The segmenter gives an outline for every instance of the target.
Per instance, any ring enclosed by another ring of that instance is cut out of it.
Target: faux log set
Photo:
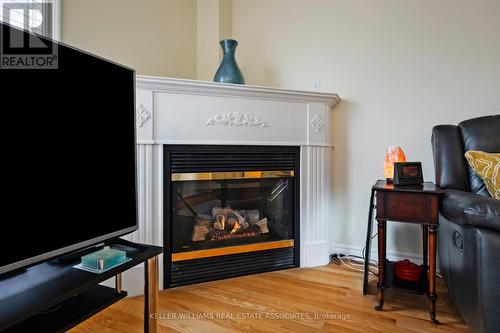
[[[260,214],[258,209],[244,210],[236,210],[229,207],[214,207],[211,211],[211,215],[199,215],[193,228],[192,241],[220,240],[225,239],[252,237],[261,234],[269,233],[267,218],[260,218]]]

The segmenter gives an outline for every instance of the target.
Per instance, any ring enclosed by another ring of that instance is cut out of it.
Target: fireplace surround
[[[288,146],[184,145],[164,145],[165,187],[164,192],[164,286],[169,287],[299,266],[300,200],[299,187],[300,147]]]
[[[300,180],[295,189],[299,193],[298,218],[300,242],[294,244],[294,250],[299,254],[293,258],[300,267],[312,267],[328,263],[330,251],[330,226],[332,222],[333,190],[333,122],[332,111],[341,99],[336,94],[309,92],[245,85],[238,85],[145,76],[136,76],[136,106],[139,212],[139,231],[125,237],[133,241],[164,246],[165,206],[165,179],[164,160],[165,146],[223,146],[294,147],[299,153],[299,165],[294,177]],[[142,268],[138,267],[124,274],[123,284],[131,294],[138,294],[142,289]],[[160,288],[169,287],[163,284],[164,264],[172,258],[165,254],[160,260]],[[201,236],[208,231],[201,229]],[[246,207],[245,211],[256,207]],[[248,171],[263,171],[256,169]]]

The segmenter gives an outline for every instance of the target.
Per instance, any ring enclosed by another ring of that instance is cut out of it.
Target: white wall
[[[231,38],[232,22],[232,0],[197,0],[197,24],[196,28],[197,34],[197,68],[196,79],[208,81],[212,81],[219,65],[222,56],[222,52],[219,46],[219,41],[223,39]]]
[[[402,146],[409,160],[423,162],[425,180],[434,180],[430,139],[432,126],[447,123],[455,124],[464,119],[483,115],[500,113],[500,1],[434,0],[408,1],[398,0],[233,0],[233,37],[238,40],[237,59],[248,84],[312,90],[312,79],[321,79],[321,91],[338,93],[344,100],[334,111],[334,195],[335,205],[332,220],[332,250],[340,245],[359,249],[364,246],[370,189],[375,180],[383,177],[382,166],[386,147],[395,144]],[[420,254],[420,228],[393,224],[389,231],[389,252]]]
[[[136,69],[137,74],[165,76],[184,78],[196,78],[196,0],[61,0],[62,10],[61,14],[62,22],[61,35],[64,42],[110,59]]]

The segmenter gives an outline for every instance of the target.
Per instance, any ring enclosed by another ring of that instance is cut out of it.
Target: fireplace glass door
[[[244,172],[184,173],[172,174],[172,253],[178,253],[219,248],[229,246],[243,245],[293,239],[294,171],[249,171]]]

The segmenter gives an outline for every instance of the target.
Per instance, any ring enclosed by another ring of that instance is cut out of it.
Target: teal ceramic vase
[[[226,39],[219,42],[223,51],[223,58],[221,63],[214,77],[215,82],[229,83],[240,84],[244,84],[245,82],[243,75],[241,71],[236,62],[235,55],[235,51],[238,44],[237,40],[230,39]]]

